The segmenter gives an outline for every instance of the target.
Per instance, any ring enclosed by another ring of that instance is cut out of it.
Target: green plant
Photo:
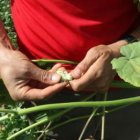
[[[61,103],[55,104],[37,105],[33,102],[29,103],[31,107],[26,106],[26,102],[16,102],[12,101],[3,85],[1,80],[0,89],[0,102],[1,106],[0,111],[0,140],[8,140],[13,139],[24,140],[22,139],[29,140],[35,140],[43,137],[47,139],[49,133],[53,131],[56,128],[76,120],[88,118],[88,120],[79,138],[82,139],[82,136],[87,126],[91,119],[95,116],[102,116],[102,139],[104,139],[104,133],[105,115],[109,113],[128,106],[140,101],[140,96],[136,97],[111,101],[107,101],[106,97],[101,101],[87,101],[95,95],[91,95],[87,98],[80,102]],[[124,47],[120,52],[125,56],[120,58],[112,60],[113,68],[116,69],[120,77],[127,82],[119,81],[115,81],[112,83],[112,87],[133,88],[140,87],[139,72],[140,74],[139,67],[139,47],[140,43],[137,44],[133,44],[129,46]],[[4,22],[7,31],[9,36],[14,44],[16,44],[16,35],[11,18],[9,2],[11,0],[0,0],[0,14],[1,18]],[[93,109],[90,115],[83,116],[78,116],[64,122],[58,122],[57,120],[66,113],[77,107],[81,107],[85,108],[89,107]],[[32,60],[35,64],[42,68],[49,68],[57,62],[63,63],[76,64],[78,63],[62,60],[52,60],[42,59],[40,60]],[[71,78],[68,74],[68,79],[67,76],[68,73],[64,73],[58,72],[63,78],[63,80],[71,80]],[[133,71],[134,69],[134,78],[126,76]],[[139,6],[140,0],[135,0]],[[126,64],[127,69],[124,69],[123,64]],[[30,114],[34,114],[34,117],[30,117]],[[132,46],[134,50],[132,52]],[[107,107],[113,107],[110,109]],[[103,110],[99,110],[100,107]],[[129,84],[125,82],[131,83]],[[54,125],[51,124],[54,123]]]
[[[123,47],[122,46],[120,53],[121,51],[122,57],[114,59],[112,62],[113,69],[115,69],[120,77],[125,81],[136,87],[140,87],[140,42],[137,42],[130,44]]]

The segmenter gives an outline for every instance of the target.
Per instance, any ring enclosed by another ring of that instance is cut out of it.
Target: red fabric
[[[27,54],[31,59],[36,58],[63,59],[75,61],[81,61],[84,57],[86,53],[90,48],[100,44],[108,44],[113,42],[117,40],[125,33],[133,27],[138,18],[138,13],[134,4],[133,5],[133,0],[12,0],[11,6],[13,19],[18,36],[19,40],[19,44],[20,50]]]

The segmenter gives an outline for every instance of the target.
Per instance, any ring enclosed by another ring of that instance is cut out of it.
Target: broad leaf
[[[140,87],[140,42],[134,42],[136,43],[129,44],[121,48],[121,52],[122,56],[119,58],[117,58],[113,59],[111,63],[112,63],[113,69],[115,69],[120,77],[121,78],[125,81],[137,87]]]

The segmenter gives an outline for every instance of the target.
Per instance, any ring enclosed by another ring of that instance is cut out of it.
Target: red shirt
[[[100,44],[108,44],[113,42],[117,40],[124,34],[133,28],[138,18],[138,12],[136,6],[133,2],[133,0],[12,0],[11,6],[13,19],[18,36],[19,40],[19,44],[20,50],[27,54],[31,59],[36,58],[62,59],[76,61],[81,61],[84,57],[86,53],[90,48]]]

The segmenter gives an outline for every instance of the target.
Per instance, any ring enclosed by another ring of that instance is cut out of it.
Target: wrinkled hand
[[[52,95],[64,88],[66,85],[66,83],[59,83],[59,82],[61,78],[58,74],[55,74],[55,72],[60,66],[59,64],[55,66],[49,71],[43,70],[39,68],[32,63],[30,61],[25,55],[18,51],[14,51],[10,50],[6,49],[8,50],[4,50],[6,55],[7,56],[2,56],[3,54],[0,55],[1,57],[0,66],[1,64],[0,71],[1,77],[5,84],[11,96],[14,100],[30,100],[43,99]]]
[[[122,46],[119,44],[114,44],[116,43],[109,45],[100,45],[96,47],[90,49],[87,53],[85,57],[76,67],[71,73],[74,79],[70,82],[71,88],[75,91],[86,91],[103,92],[103,93],[106,92],[109,88],[111,83],[115,75],[115,71],[113,69],[112,71],[111,61],[113,58],[118,56],[119,54],[119,48]],[[114,47],[117,45],[116,49],[112,50],[112,47],[116,48]]]

